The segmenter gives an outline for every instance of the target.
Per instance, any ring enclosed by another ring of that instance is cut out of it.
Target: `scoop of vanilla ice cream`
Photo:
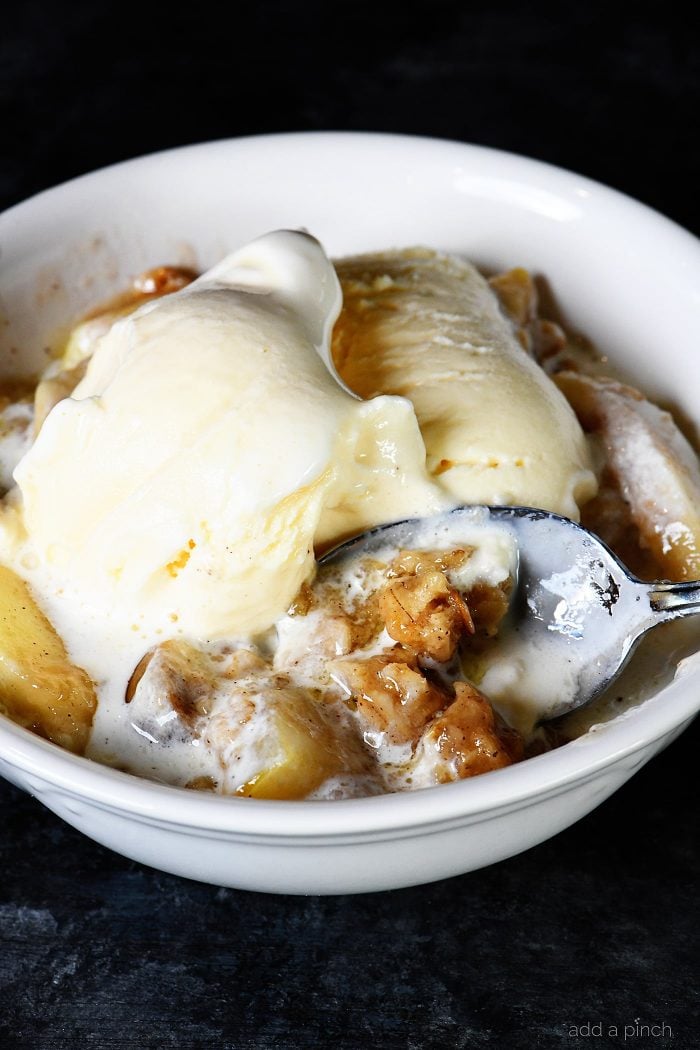
[[[344,295],[344,309],[334,335],[333,350],[338,371],[350,388],[365,398],[386,392],[411,398],[426,446],[430,474],[459,503],[530,505],[579,519],[579,506],[596,492],[587,442],[570,406],[541,368],[523,350],[489,286],[473,266],[457,258],[419,249],[348,258],[336,263]]]
[[[425,473],[425,451],[411,403],[398,397],[380,397],[367,404],[346,392],[323,361],[342,299],[335,271],[316,240],[302,232],[280,231],[262,237],[233,254],[182,291],[147,304],[115,324],[99,342],[85,376],[71,396],[51,410],[36,441],[15,472],[29,543],[42,562],[95,604],[118,610],[145,630],[178,630],[204,639],[253,633],[269,627],[286,609],[314,567],[314,544],[400,517],[434,512],[447,502]]]

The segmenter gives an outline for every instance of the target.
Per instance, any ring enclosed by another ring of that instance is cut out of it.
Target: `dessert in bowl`
[[[119,290],[141,269],[165,262],[220,268],[173,295],[142,309],[105,337],[73,399],[54,408],[16,474],[24,523],[35,548],[21,551],[17,566],[40,592],[40,567],[57,558],[83,595],[94,586],[93,608],[121,593],[136,597],[135,609],[149,619],[145,649],[162,648],[135,684],[131,711],[143,706],[149,676],[163,668],[164,616],[190,636],[209,614],[206,635],[222,638],[221,625],[245,605],[248,622],[279,617],[307,579],[308,560],[251,547],[249,559],[259,573],[264,553],[271,583],[236,594],[240,573],[221,591],[225,603],[198,604],[195,588],[173,605],[174,591],[193,574],[204,546],[202,521],[236,532],[216,511],[188,522],[182,534],[162,543],[172,518],[168,514],[147,534],[128,531],[139,514],[111,512],[105,529],[99,486],[124,448],[90,440],[96,459],[82,475],[69,441],[100,426],[116,374],[128,375],[129,354],[118,339],[139,325],[148,341],[188,297],[199,295],[202,310],[213,280],[226,284],[231,250],[277,226],[309,228],[335,258],[394,246],[429,245],[496,270],[517,261],[552,278],[566,315],[636,379],[635,342],[643,348],[647,367],[657,338],[687,340],[693,322],[692,298],[679,277],[661,318],[643,293],[649,267],[629,260],[629,245],[655,232],[657,257],[687,273],[697,250],[689,236],[636,204],[575,177],[523,160],[455,144],[367,136],[284,136],[199,147],[110,169],[38,197],[3,217],[8,360],[18,375],[37,369],[43,348],[84,309]],[[409,884],[463,871],[517,851],[565,826],[607,794],[691,717],[695,709],[687,675],[663,690],[683,696],[671,712],[656,706],[657,696],[551,753],[439,788],[364,798],[313,797],[320,784],[272,789],[260,770],[229,782],[232,791],[256,795],[255,783],[269,785],[259,797],[223,798],[146,781],[61,751],[9,724],[2,726],[3,770],[88,834],[156,866],[223,884],[302,892],[339,892]],[[436,509],[442,500],[499,501],[459,481],[467,465],[443,450],[426,425],[426,403],[412,407],[393,385],[357,393],[379,397],[359,403],[337,383],[322,360],[305,356],[285,382],[315,368],[310,387],[322,391],[309,422],[300,411],[291,431],[303,434],[342,404],[325,430],[353,453],[307,479],[325,476],[322,499],[304,502],[304,515],[316,515],[306,537],[323,544],[383,520]],[[540,483],[559,494],[549,508],[571,514],[592,495],[591,467],[578,445],[580,430],[568,423],[547,438],[546,411],[534,406],[543,442],[557,446]],[[404,560],[383,600],[383,629],[403,651],[413,644],[385,611],[422,573]],[[279,409],[266,421],[258,403],[248,427],[272,431],[270,463],[284,445],[283,476],[293,451]],[[667,357],[665,372],[643,371],[638,384],[677,401],[688,395]],[[341,348],[335,359],[347,384],[357,390],[371,370]],[[140,448],[157,459],[159,437],[173,437],[154,402],[143,411],[155,428]],[[390,428],[400,483],[394,492],[376,434]],[[448,692],[432,699],[418,735],[448,713],[458,698]],[[169,590],[166,605],[142,580],[150,577],[152,555],[161,560]],[[596,252],[613,216],[621,227],[620,254]],[[327,312],[303,337],[314,348],[328,335]],[[164,179],[198,186],[186,200],[163,191]],[[625,263],[626,271],[618,291],[619,316],[610,301],[610,278]],[[525,487],[506,501],[546,504],[546,496]],[[350,263],[339,266],[348,302],[358,281]],[[127,189],[123,210],[104,204],[118,184]],[[287,233],[295,242],[294,259],[308,255],[310,237]],[[143,455],[129,462],[127,449],[123,472],[132,480],[143,466]],[[198,486],[202,478],[185,470],[174,487]],[[425,682],[424,665],[391,659]],[[181,434],[173,461],[179,468],[190,449]],[[165,501],[150,481],[140,492],[162,507]],[[352,493],[367,492],[380,476],[376,499],[353,500]],[[284,188],[266,173],[283,161]],[[348,693],[364,691],[349,680],[357,666],[342,679]],[[433,585],[448,571],[445,565],[432,565]],[[206,485],[194,502],[200,509],[212,495]],[[169,390],[168,359],[162,358],[163,386]],[[42,605],[51,615],[56,609],[45,590]],[[378,519],[365,512],[388,500]],[[241,295],[240,254],[233,283]],[[148,389],[136,384],[132,396],[148,398]],[[173,373],[180,352],[170,339]],[[676,341],[679,369],[687,351]],[[561,458],[567,482],[556,481]],[[322,171],[325,192],[313,189]],[[129,680],[135,661],[120,668]],[[657,660],[659,686],[667,669]],[[317,288],[306,275],[300,287]],[[200,372],[190,372],[194,393]],[[235,364],[241,376],[246,355]]]

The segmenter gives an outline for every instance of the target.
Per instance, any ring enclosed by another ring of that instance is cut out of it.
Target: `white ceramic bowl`
[[[468,145],[424,139],[358,134],[299,134],[218,142],[146,157],[91,174],[33,198],[0,216],[1,300],[4,373],[25,372],[40,363],[57,330],[145,267],[182,260],[205,268],[233,248],[272,228],[307,226],[333,255],[421,243],[463,253],[485,266],[523,265],[548,276],[567,317],[638,379],[639,385],[674,403],[692,419],[700,400],[700,372],[693,366],[700,336],[700,249],[692,236],[642,205],[582,177],[523,158]],[[427,791],[342,802],[273,802],[215,797],[147,782],[71,755],[0,718],[0,772],[87,835],[125,855],[167,871],[225,886],[294,893],[347,893],[419,884],[487,865],[541,842],[588,813],[689,724],[700,705],[700,669],[692,659],[683,675],[632,712],[558,750],[507,769]]]

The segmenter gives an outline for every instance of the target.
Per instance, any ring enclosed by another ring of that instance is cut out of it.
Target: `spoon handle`
[[[679,583],[655,583],[648,590],[650,605],[651,609],[657,614],[659,620],[671,620],[695,614],[700,613],[700,581],[688,581]]]

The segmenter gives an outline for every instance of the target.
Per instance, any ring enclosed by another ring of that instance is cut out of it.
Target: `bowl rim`
[[[700,707],[700,662],[637,707],[560,748],[509,767],[460,782],[415,791],[332,801],[278,801],[215,796],[148,780],[70,753],[0,716],[0,759],[38,782],[94,805],[167,825],[258,838],[337,838],[360,834],[371,835],[443,824],[518,806],[532,799],[559,793],[663,739],[693,718]],[[158,151],[105,166],[46,189],[10,207],[0,215],[0,232],[38,206],[60,206],[61,196],[81,191],[83,186],[140,167],[166,164],[197,154],[244,151],[272,145],[294,149],[331,150],[343,142],[367,150],[444,151],[458,157],[503,164],[529,182],[545,183],[557,192],[591,196],[622,211],[630,220],[653,225],[700,271],[700,241],[674,221],[620,191],[569,170],[519,154],[455,140],[380,132],[310,131],[226,138]]]
[[[219,151],[255,149],[268,146],[307,147],[331,149],[346,142],[373,148],[385,148],[433,151],[440,149],[509,165],[530,174],[538,173],[559,184],[558,189],[572,189],[578,198],[594,193],[652,222],[661,222],[669,236],[675,234],[692,250],[700,253],[700,239],[689,230],[660,211],[622,191],[568,168],[514,151],[435,136],[376,131],[310,130],[255,134],[233,137],[224,137],[153,151],[111,163],[69,178],[37,192],[0,211],[0,225],[14,220],[24,211],[63,192],[71,192],[99,179],[149,165],[161,165],[174,159]],[[570,185],[573,179],[576,187]]]

